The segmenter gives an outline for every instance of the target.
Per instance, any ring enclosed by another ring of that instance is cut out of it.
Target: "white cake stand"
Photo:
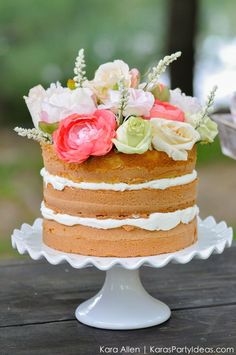
[[[12,246],[18,250],[20,254],[28,253],[32,259],[36,260],[46,258],[48,262],[54,265],[64,262],[68,262],[73,268],[83,268],[89,266],[94,266],[101,270],[106,271],[106,276],[104,284],[101,290],[95,296],[83,303],[76,309],[75,316],[81,322],[87,325],[99,328],[110,329],[135,329],[144,328],[160,324],[169,319],[171,312],[168,306],[149,295],[143,287],[139,275],[139,268],[143,265],[155,268],[162,268],[170,262],[183,264],[187,263],[194,258],[203,259],[207,259],[212,253],[221,254],[226,247],[230,247],[232,242],[233,234],[232,228],[228,227],[225,222],[216,223],[213,217],[209,217],[202,221],[200,218],[198,222],[199,230],[199,239],[197,243],[192,246],[178,252],[167,254],[154,256],[130,258],[98,257],[85,256],[60,252],[45,246],[42,241],[42,219],[37,219],[32,226],[25,224],[22,225],[20,230],[14,230],[12,237]]]

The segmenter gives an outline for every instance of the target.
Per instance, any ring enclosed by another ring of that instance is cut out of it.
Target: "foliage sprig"
[[[181,55],[182,53],[179,51],[167,56],[166,56],[158,62],[157,66],[152,68],[148,76],[148,81],[145,87],[146,91],[150,91],[157,85],[160,75],[165,72],[166,68],[174,61],[178,59]]]
[[[86,71],[84,70],[86,66],[84,53],[84,49],[80,49],[78,52],[78,56],[76,58],[74,70],[74,73],[75,75],[73,79],[76,87],[80,88],[82,87],[85,80],[87,80],[86,75],[85,77]]]
[[[118,83],[118,89],[120,93],[120,97],[118,109],[117,121],[118,125],[120,125],[124,122],[123,121],[124,112],[127,106],[129,99],[129,93],[128,89],[125,85],[125,82],[123,77]]]
[[[14,130],[19,136],[26,137],[29,139],[32,139],[38,142],[51,144],[52,143],[52,139],[50,135],[39,130],[35,128],[30,129],[26,129],[21,127],[15,127]]]
[[[207,98],[204,108],[202,112],[202,116],[201,117],[200,122],[204,121],[205,117],[207,117],[208,116],[210,112],[215,99],[216,92],[218,87],[215,84],[211,90],[208,95]]]

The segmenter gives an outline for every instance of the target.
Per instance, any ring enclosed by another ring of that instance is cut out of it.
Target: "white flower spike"
[[[149,91],[150,91],[157,85],[160,75],[165,72],[166,68],[174,61],[178,59],[181,55],[182,54],[179,50],[178,52],[172,54],[168,56],[166,56],[162,59],[159,62],[156,67],[153,67],[149,75],[148,76],[148,82],[146,85],[146,90]]]
[[[85,75],[86,73],[86,71],[84,70],[86,66],[84,54],[84,49],[80,49],[77,57],[75,63],[74,73],[75,75],[73,79],[75,82],[75,86],[81,88],[83,85],[84,81],[88,80],[87,79]]]
[[[19,127],[15,127],[14,130],[19,136],[26,137],[29,139],[32,139],[39,142],[44,143],[50,143],[51,145],[52,141],[51,136],[35,128],[31,129],[26,129]]]

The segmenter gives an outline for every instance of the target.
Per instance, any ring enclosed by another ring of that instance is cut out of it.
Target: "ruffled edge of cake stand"
[[[193,245],[180,251],[172,253],[152,256],[127,258],[105,257],[99,257],[87,256],[65,253],[52,249],[43,244],[42,239],[42,218],[36,219],[32,225],[24,223],[20,229],[14,229],[12,236],[12,246],[17,249],[20,254],[24,254],[28,253],[32,259],[37,260],[45,258],[51,264],[56,265],[67,261],[73,268],[82,268],[90,266],[94,266],[99,269],[105,271],[115,266],[119,265],[127,269],[132,270],[139,269],[142,265],[158,268],[164,267],[170,262],[182,264],[190,262],[193,258],[204,259],[209,258],[211,254],[221,254],[225,248],[231,246],[233,238],[233,230],[223,221],[216,223],[214,217],[210,216],[203,220],[198,218],[199,241]]]

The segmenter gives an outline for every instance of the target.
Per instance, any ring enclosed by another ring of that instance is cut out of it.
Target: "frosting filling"
[[[137,216],[133,216],[133,218],[119,219],[106,219],[88,218],[58,213],[47,207],[43,201],[41,207],[41,212],[44,218],[55,221],[68,226],[81,225],[94,228],[101,229],[109,229],[118,228],[124,226],[132,226],[151,231],[160,230],[169,230],[175,227],[180,223],[187,224],[191,221],[197,216],[199,212],[199,208],[195,204],[194,206],[172,212],[162,213],[152,213],[146,218],[140,218]]]
[[[46,185],[50,183],[54,189],[58,190],[62,190],[66,187],[71,187],[80,189],[93,190],[106,190],[121,191],[130,190],[153,189],[160,189],[164,190],[170,187],[187,184],[195,180],[197,176],[196,170],[193,170],[192,173],[172,178],[165,178],[161,179],[153,180],[147,182],[135,184],[119,183],[108,183],[102,182],[98,183],[86,182],[75,182],[66,178],[55,175],[50,174],[44,167],[40,173],[43,178]]]

